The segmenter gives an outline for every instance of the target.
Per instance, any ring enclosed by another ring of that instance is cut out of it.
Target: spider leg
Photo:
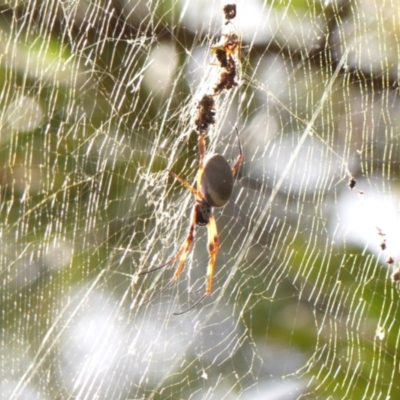
[[[141,272],[137,275],[144,275],[149,273],[154,272],[165,267],[170,264],[177,260],[180,256],[183,249],[181,249],[175,256],[163,264],[157,267],[147,270]]]
[[[209,252],[210,258],[207,273],[207,285],[206,296],[210,295],[212,291],[213,282],[213,278],[215,267],[217,255],[219,251],[219,241],[216,223],[213,215],[210,216],[209,224],[207,225],[208,233],[208,240]]]
[[[213,278],[214,274],[217,255],[219,251],[219,241],[216,223],[213,215],[211,215],[209,222],[207,225],[208,233],[208,239],[209,253],[210,257],[209,262],[207,273],[207,286],[206,293],[189,308],[183,311],[179,312],[174,312],[173,315],[181,315],[191,310],[197,306],[201,301],[212,293],[213,282]]]
[[[162,293],[174,282],[178,279],[184,268],[185,263],[188,255],[191,249],[194,240],[195,228],[196,224],[197,208],[196,210],[197,204],[193,209],[189,231],[184,243],[178,253],[165,263],[155,268],[139,273],[139,275],[143,275],[160,269],[174,262],[179,259],[180,261],[178,267],[173,276],[165,286],[164,286],[156,297],[143,304],[145,304],[161,296]]]
[[[155,300],[160,297],[165,290],[173,283],[173,280],[170,280],[160,291],[156,296],[141,304],[142,305],[144,305],[150,303],[150,302]]]
[[[157,267],[138,273],[141,275],[156,271],[178,260],[179,258],[179,264],[173,276],[167,284],[162,289],[156,298],[160,296],[169,286],[179,278],[184,268],[187,257],[193,244],[194,239],[195,227],[197,223],[197,218],[199,211],[198,201],[204,200],[203,194],[186,181],[173,172],[169,171],[170,174],[195,195],[196,203],[193,209],[189,231],[185,241],[178,253],[165,263]],[[205,146],[205,141],[203,132],[199,131],[199,147],[200,151],[199,162],[199,168],[197,176],[197,183],[198,187],[201,187],[201,181],[204,170]],[[207,292],[194,306],[198,304],[202,299],[208,295]],[[215,226],[215,221],[211,215],[214,224]]]
[[[182,248],[176,256],[172,260],[180,259],[179,265],[171,281],[174,281],[178,279],[184,268],[185,262],[188,254],[193,244],[195,227],[197,223],[197,217],[199,214],[199,210],[197,202],[204,199],[203,194],[199,190],[195,188],[186,181],[171,171],[170,170],[171,175],[175,177],[177,180],[194,194],[196,198],[196,204],[193,210],[192,215],[191,224],[189,228],[189,232],[186,240]],[[200,188],[201,186],[201,182],[204,169],[205,147],[205,141],[203,131],[199,131],[199,148],[200,152],[199,161],[199,168],[197,176],[197,187]],[[215,220],[214,223],[215,226]]]
[[[163,268],[181,258],[182,257],[186,258],[194,239],[194,229],[196,222],[197,208],[196,210],[197,205],[195,205],[192,215],[191,219],[191,223],[188,235],[182,247],[175,256],[163,264],[157,267],[147,270],[141,272],[137,275],[142,275],[156,271]],[[185,180],[180,177],[173,172],[169,171],[170,174],[195,195],[196,199],[203,200],[203,196],[200,191],[199,191],[191,185]],[[185,256],[184,252],[187,247],[189,240],[190,243]]]
[[[199,147],[200,151],[199,160],[199,167],[197,177],[197,188],[201,187],[202,176],[204,171],[205,146],[205,141],[203,131],[199,131]],[[189,183],[185,180],[170,170],[169,173],[196,196],[196,200],[200,200],[204,198],[204,197],[199,190],[195,188]]]
[[[168,172],[184,186],[192,192],[196,197],[196,199],[203,199],[203,196],[200,191],[195,188],[191,185],[185,180],[178,176],[178,175],[171,171]]]
[[[173,277],[171,279],[172,282],[177,280],[181,274],[184,268],[187,257],[190,251],[193,244],[196,222],[196,215],[195,210],[193,213],[191,225],[190,226],[188,235],[182,248],[178,254],[179,256],[179,263],[178,267],[175,272]]]
[[[232,173],[234,178],[236,177],[238,170],[240,166],[243,161],[243,153],[239,135],[239,132],[237,128],[235,127],[237,135],[238,140],[239,154],[239,155],[235,164],[232,168]]]
[[[179,312],[174,312],[173,315],[181,315],[186,313],[190,311],[194,308],[206,297],[207,297],[207,294],[205,294],[197,301],[196,301],[194,305],[193,305],[189,308],[183,311]]]
[[[204,171],[205,147],[205,141],[203,131],[199,131],[199,148],[200,152],[199,159],[199,167],[197,175],[197,188],[201,187],[202,176]],[[196,200],[200,200],[204,199],[204,197],[199,190],[195,188],[185,180],[180,177],[172,171],[169,171],[170,174],[195,195]]]

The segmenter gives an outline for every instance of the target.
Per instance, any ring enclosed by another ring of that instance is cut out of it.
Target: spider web
[[[220,1],[13,1],[0,4],[0,186],[0,226],[1,328],[0,387],[3,398],[54,399],[386,399],[399,397],[399,299],[397,266],[399,235],[398,175],[400,171],[398,74],[400,18],[398,3],[393,1],[237,1],[237,16],[226,26]],[[197,226],[195,244],[178,281],[161,293],[175,271],[176,264],[139,277],[138,272],[159,266],[176,253],[186,238],[194,196],[170,176],[169,169],[194,184],[198,166],[198,143],[194,125],[198,102],[220,79],[221,69],[211,50],[229,24],[243,39],[237,60],[237,86],[216,95],[216,121],[206,133],[206,154],[221,152],[232,165],[239,152],[234,127],[238,127],[245,157],[230,202],[224,208],[214,210],[221,244],[212,294],[187,314],[174,317],[173,312],[185,310],[204,294],[208,259],[206,229]]]

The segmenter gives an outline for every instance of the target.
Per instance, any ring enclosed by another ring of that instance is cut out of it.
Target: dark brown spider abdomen
[[[213,207],[223,207],[229,200],[232,193],[234,180],[231,167],[223,156],[219,154],[215,154],[209,158],[205,164],[201,182],[201,191],[208,204]]]

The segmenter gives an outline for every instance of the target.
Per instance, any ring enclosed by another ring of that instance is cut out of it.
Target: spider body
[[[201,192],[209,206],[214,207],[222,207],[227,204],[231,196],[233,188],[234,178],[231,167],[225,158],[219,154],[215,154],[206,161],[201,181]]]
[[[222,207],[228,202],[232,194],[234,179],[232,171],[230,166],[226,159],[220,154],[213,154],[205,163],[203,173],[201,179],[200,193],[204,197],[197,201],[195,212],[196,224],[200,226],[205,226],[209,223],[210,217],[213,208]]]
[[[215,219],[213,213],[213,208],[222,207],[227,204],[232,194],[233,189],[234,179],[243,160],[243,155],[238,133],[238,139],[239,155],[233,167],[231,167],[225,158],[219,154],[214,154],[205,160],[205,144],[204,135],[202,131],[199,132],[199,147],[200,151],[199,168],[197,175],[197,188],[195,188],[189,183],[171,171],[170,172],[173,176],[195,195],[195,204],[192,213],[191,221],[186,239],[181,248],[173,257],[164,264],[160,266],[140,273],[140,275],[155,271],[164,267],[178,260],[179,264],[172,278],[162,290],[163,291],[179,278],[184,268],[185,263],[194,241],[195,226],[207,226],[208,234],[208,241],[209,261],[207,275],[206,293],[191,307],[185,311],[173,314],[178,315],[187,312],[193,308],[212,292],[213,278],[217,256],[219,249],[219,241]]]

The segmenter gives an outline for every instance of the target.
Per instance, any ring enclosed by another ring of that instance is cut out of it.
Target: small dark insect
[[[390,256],[386,259],[386,263],[389,265],[392,265],[394,262],[394,258]]]
[[[356,187],[356,182],[357,182],[353,177],[349,179],[348,185],[351,190],[354,189],[355,185]]]
[[[241,41],[238,35],[234,32],[230,33],[225,33],[221,35],[221,37],[220,41],[211,47],[211,50],[214,54],[217,50],[221,50],[224,51],[227,57],[238,52],[241,46]]]
[[[379,236],[384,237],[387,235],[378,227],[376,227],[377,232]]]
[[[239,155],[233,167],[230,166],[225,158],[219,154],[213,154],[205,160],[206,156],[206,152],[204,135],[202,129],[199,132],[199,148],[200,152],[199,165],[197,176],[197,188],[195,188],[189,183],[174,173],[170,171],[171,175],[175,177],[179,182],[193,193],[195,197],[195,204],[193,208],[188,234],[181,248],[174,256],[161,266],[139,273],[141,275],[158,270],[178,260],[179,264],[173,276],[160,292],[160,294],[179,278],[184,268],[187,257],[192,247],[194,239],[195,226],[207,226],[208,232],[208,239],[209,261],[207,273],[207,285],[205,294],[188,309],[182,312],[177,312],[173,315],[179,315],[190,311],[212,292],[213,278],[217,255],[219,251],[219,241],[215,219],[213,215],[213,208],[222,207],[227,204],[231,196],[235,177],[243,160],[243,154],[238,131],[236,130],[238,139]]]
[[[386,248],[386,234],[383,232],[382,231],[379,227],[376,227],[378,235],[378,237],[379,235],[382,239],[380,243],[380,246],[382,250],[385,250]]]
[[[400,269],[398,268],[396,268],[393,272],[391,276],[392,281],[397,283],[399,286],[400,282]]]
[[[197,117],[195,121],[195,124],[198,130],[207,130],[210,124],[215,124],[215,104],[214,99],[212,95],[204,95],[199,102],[198,107],[198,112]]]
[[[241,45],[241,41],[236,33],[233,33],[229,34],[222,35],[226,38],[224,46],[224,50],[226,51],[227,55],[230,55],[236,53],[239,49]]]
[[[219,62],[221,68],[225,69],[229,67],[228,62],[228,57],[226,53],[223,49],[215,49],[214,54],[215,52],[216,57]]]
[[[219,94],[222,90],[226,89],[228,90],[239,84],[235,81],[236,73],[236,67],[235,62],[231,56],[229,56],[225,59],[222,58],[220,59],[226,61],[226,67],[222,69],[220,76],[219,82],[215,85],[214,90],[214,94]],[[222,66],[222,63],[217,55],[217,56]],[[221,54],[220,52],[216,53],[216,54]]]
[[[227,32],[222,34],[219,42],[211,47],[211,51],[216,55],[221,71],[219,81],[214,88],[214,95],[219,94],[224,88],[228,90],[238,85],[235,80],[237,73],[237,69],[236,60],[240,60],[240,56],[239,52],[241,47],[241,39],[235,31],[233,27]],[[225,16],[227,23],[236,16],[236,4],[229,4],[224,7]]]
[[[224,11],[225,19],[228,21],[225,23],[229,23],[228,22],[236,17],[236,4],[226,4],[223,8],[223,13]]]

